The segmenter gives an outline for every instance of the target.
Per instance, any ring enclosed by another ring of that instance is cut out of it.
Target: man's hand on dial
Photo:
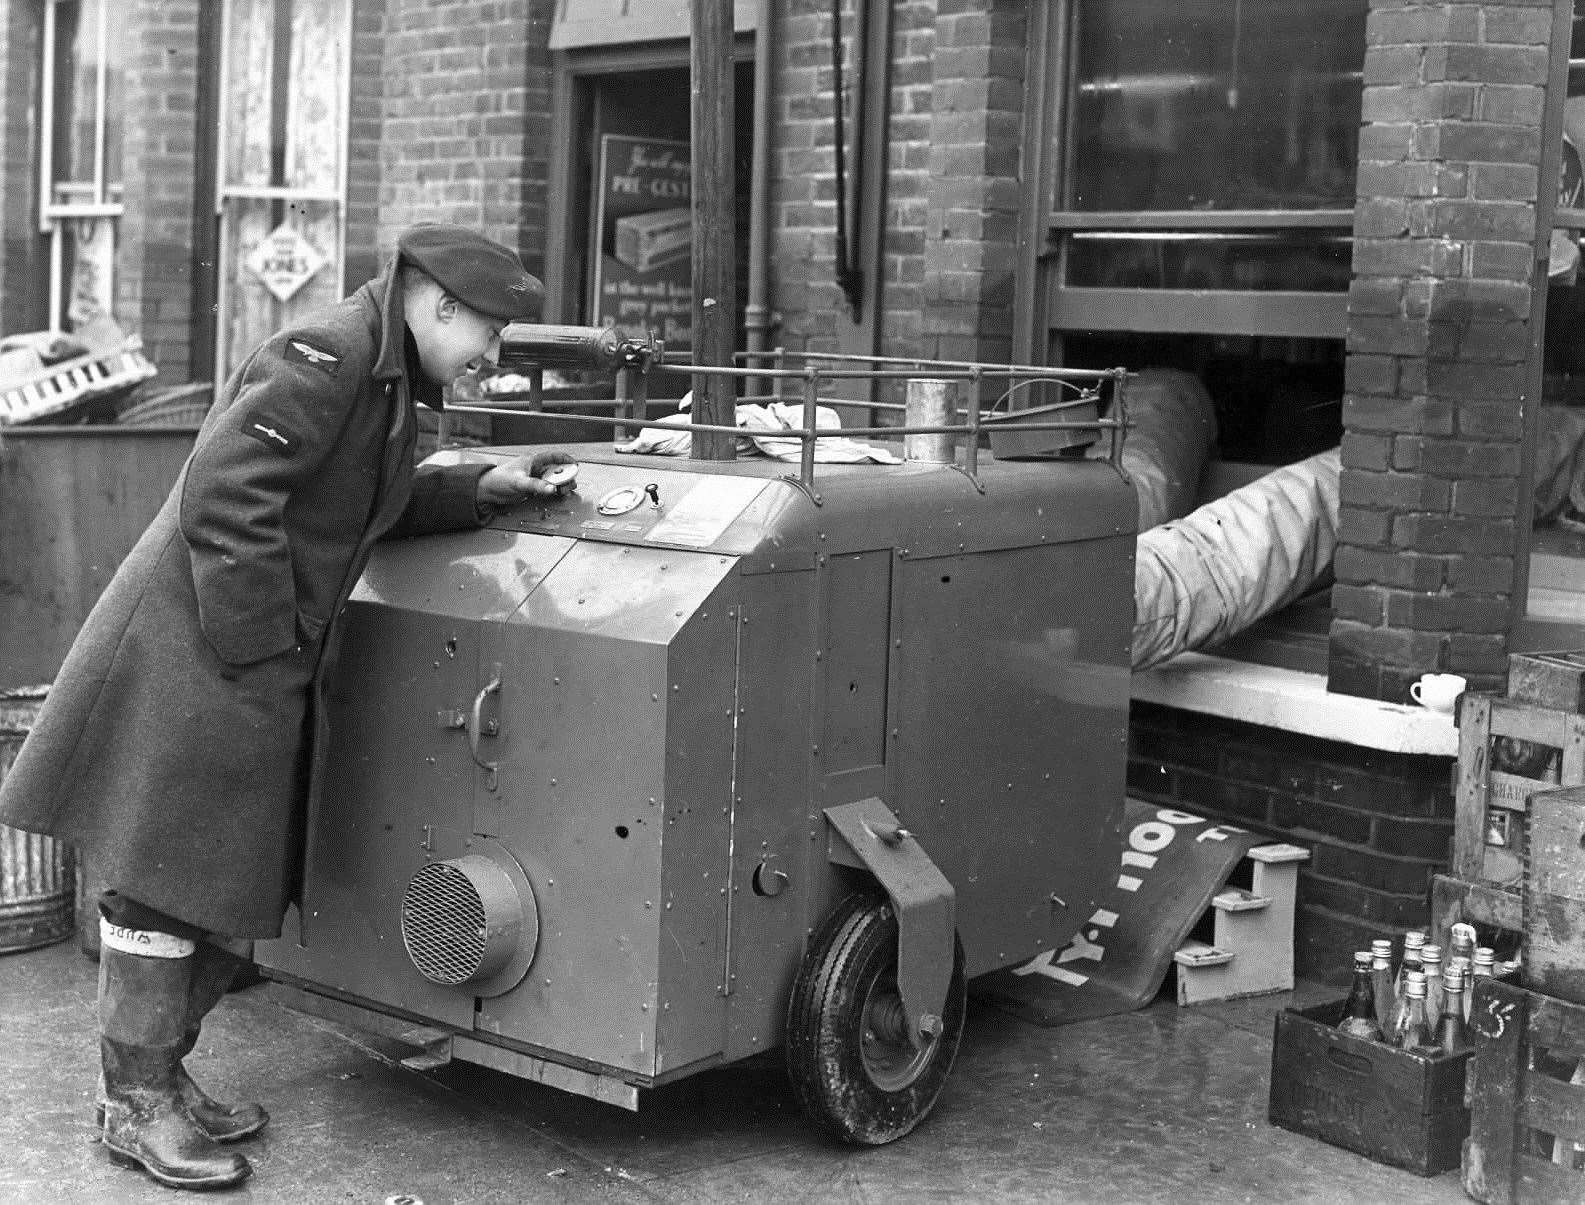
[[[543,480],[545,473],[559,465],[575,465],[574,457],[564,451],[548,450],[517,458],[496,466],[479,478],[475,499],[480,507],[493,510],[508,509],[535,498],[550,498],[560,493],[566,482],[559,486]]]

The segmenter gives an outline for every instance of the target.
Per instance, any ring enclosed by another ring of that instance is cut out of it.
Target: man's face
[[[434,384],[445,385],[484,362],[494,363],[499,351],[499,335],[505,324],[500,320],[483,315],[436,287],[425,290],[407,310],[408,325],[413,334],[424,375]]]

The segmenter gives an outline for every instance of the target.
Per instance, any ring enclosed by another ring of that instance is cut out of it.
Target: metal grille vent
[[[402,904],[401,923],[404,945],[414,966],[428,981],[445,986],[458,986],[480,975],[487,951],[487,925],[485,904],[475,884],[463,868],[453,862],[441,861],[424,866],[411,878]]]

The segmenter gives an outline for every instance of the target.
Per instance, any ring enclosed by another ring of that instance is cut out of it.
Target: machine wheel
[[[859,892],[845,898],[814,936],[794,981],[788,1013],[786,1047],[789,1076],[801,1104],[811,1119],[846,1142],[878,1146],[906,1135],[927,1115],[944,1085],[955,1058],[964,1025],[966,994],[962,942],[954,939],[954,964],[943,1012],[941,1033],[917,1050],[906,1037],[896,980],[898,927],[890,902],[871,892]]]

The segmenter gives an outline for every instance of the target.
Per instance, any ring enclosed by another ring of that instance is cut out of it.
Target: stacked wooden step
[[[1209,911],[1214,916],[1211,943],[1190,939],[1175,952],[1178,1003],[1184,1005],[1289,990],[1293,985],[1293,939],[1299,863],[1309,858],[1309,852],[1297,846],[1280,843],[1254,847],[1245,856],[1251,887],[1226,886],[1213,897]]]

